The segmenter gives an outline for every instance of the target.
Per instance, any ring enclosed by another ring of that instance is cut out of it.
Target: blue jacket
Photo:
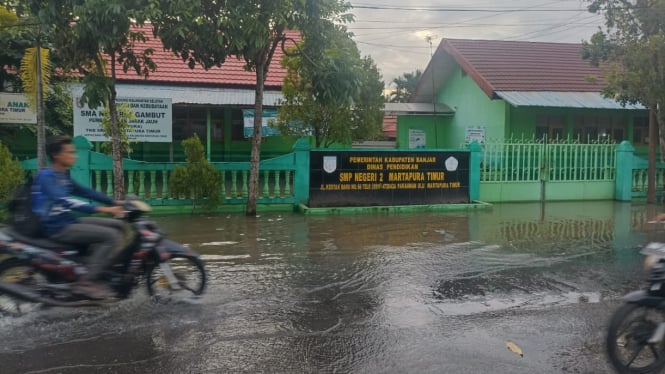
[[[48,168],[40,171],[33,184],[32,193],[32,203],[33,211],[41,217],[41,222],[44,235],[50,236],[60,231],[68,225],[77,222],[77,218],[73,211],[91,214],[96,211],[96,207],[83,201],[72,198],[72,195],[90,199],[110,206],[114,203],[113,199],[97,191],[80,185],[73,181],[68,173],[56,171]]]

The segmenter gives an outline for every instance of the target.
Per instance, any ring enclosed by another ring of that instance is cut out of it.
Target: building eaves
[[[526,91],[496,91],[497,96],[515,107],[542,107],[565,108],[602,109],[615,109],[642,110],[646,109],[641,105],[637,104],[630,104],[622,105],[618,102],[612,99],[603,97],[602,94],[594,92],[548,92]]]

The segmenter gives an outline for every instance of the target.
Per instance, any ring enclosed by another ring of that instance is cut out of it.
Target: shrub
[[[20,165],[19,161],[14,158],[8,148],[0,142],[0,170],[3,172],[0,172],[0,206],[5,206],[8,200],[13,194],[17,186],[23,181],[24,173]],[[6,215],[3,207],[3,211],[0,214],[0,218],[4,219]]]
[[[173,171],[170,178],[170,189],[172,197],[178,198],[183,197],[191,199],[193,204],[193,210],[198,205],[202,205],[208,208],[215,208],[220,204],[221,198],[221,173],[217,170],[206,159],[203,145],[196,134],[182,142],[187,164],[186,166],[177,166]]]

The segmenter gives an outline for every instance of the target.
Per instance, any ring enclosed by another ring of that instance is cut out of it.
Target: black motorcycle
[[[86,248],[73,247],[43,239],[28,238],[19,234],[10,227],[0,229],[0,312],[11,313],[21,313],[35,305],[74,307],[81,306],[99,305],[108,301],[92,300],[76,292],[76,283],[86,271],[84,264]],[[206,272],[198,254],[186,247],[164,238],[155,223],[146,219],[145,215],[150,209],[149,205],[135,198],[130,198],[124,203],[127,231],[127,246],[117,254],[114,260],[104,273],[102,280],[113,289],[118,300],[127,298],[142,278],[146,279],[148,294],[158,299],[179,297],[196,298],[203,294],[206,284]]]
[[[612,364],[619,373],[643,374],[652,373],[660,373],[665,367],[665,243],[649,243],[640,253],[646,256],[644,267],[648,274],[648,285],[645,289],[628,293],[623,299],[625,303],[615,312],[610,321],[606,343],[609,357]]]

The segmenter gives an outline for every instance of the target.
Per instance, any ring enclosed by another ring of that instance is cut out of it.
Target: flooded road
[[[444,213],[310,217],[287,213],[262,214],[254,220],[238,215],[167,217],[155,218],[171,239],[185,243],[202,254],[210,275],[207,296],[198,304],[152,304],[142,290],[129,299],[106,308],[39,310],[24,316],[0,318],[0,373],[347,373],[609,373],[602,344],[606,322],[622,294],[640,286],[643,275],[638,247],[649,240],[665,240],[665,233],[647,224],[657,208],[609,202],[585,203],[505,204],[487,211]],[[513,340],[524,352],[523,358],[506,349],[506,340]]]

